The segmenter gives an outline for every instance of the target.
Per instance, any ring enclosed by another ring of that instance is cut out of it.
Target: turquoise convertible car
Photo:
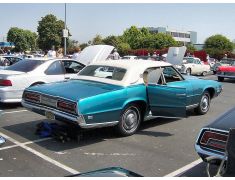
[[[23,98],[22,102],[23,106],[34,112],[45,116],[49,119],[57,120],[67,122],[71,122],[82,128],[94,128],[108,126],[115,126],[121,135],[125,136],[134,134],[138,129],[142,120],[148,119],[149,116],[158,117],[185,117],[187,109],[194,109],[199,114],[206,114],[210,107],[210,103],[211,99],[219,95],[222,91],[222,87],[220,83],[212,80],[204,80],[191,76],[183,76],[170,64],[165,62],[146,60],[111,60],[94,63],[89,65],[80,71],[76,79],[72,79],[61,82],[47,84],[30,87],[25,90],[23,94]]]

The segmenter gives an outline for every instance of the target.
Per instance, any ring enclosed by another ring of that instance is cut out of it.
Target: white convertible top
[[[143,81],[142,75],[145,70],[149,68],[159,67],[172,66],[170,63],[160,61],[144,60],[105,60],[107,61],[102,61],[95,63],[90,64],[90,65],[107,66],[122,68],[123,68],[127,70],[125,75],[121,81],[104,78],[95,77],[89,76],[85,76],[79,75],[78,78],[79,79],[89,80],[101,82],[106,83],[123,86],[127,86],[136,84],[140,84],[144,82]]]

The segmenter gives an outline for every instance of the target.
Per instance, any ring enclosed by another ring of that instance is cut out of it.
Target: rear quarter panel
[[[79,100],[78,105],[79,113],[83,115],[86,121],[86,123],[90,124],[95,123],[102,123],[106,122],[119,121],[121,112],[125,107],[128,104],[134,101],[141,100],[147,102],[146,87],[143,85],[134,85],[136,86],[123,87],[122,89],[116,90],[109,92],[86,98],[82,99]]]

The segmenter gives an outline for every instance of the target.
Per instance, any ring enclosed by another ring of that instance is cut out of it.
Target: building
[[[170,34],[176,41],[181,42],[185,45],[189,43],[192,44],[196,44],[197,42],[197,32],[193,31],[183,31],[170,29],[167,27],[156,27],[158,28],[152,27],[147,27],[147,29],[148,29],[150,33],[163,33]]]

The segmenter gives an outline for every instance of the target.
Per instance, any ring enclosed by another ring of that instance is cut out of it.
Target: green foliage
[[[37,46],[37,41],[36,43],[37,38],[37,34],[34,32],[29,31],[31,30],[25,30],[15,27],[11,27],[13,28],[10,28],[7,34],[7,41],[12,42],[15,44],[15,48],[14,50],[18,52],[21,51],[31,50],[35,50]]]
[[[120,43],[116,46],[120,55],[122,56],[128,54],[128,53],[131,49],[130,45],[128,43],[122,42]]]
[[[93,39],[92,42],[93,46],[94,45],[104,44],[102,38],[102,36],[97,34]]]
[[[137,27],[133,26],[130,27],[132,28],[125,30],[122,37],[124,41],[124,42],[128,43],[132,49],[148,48],[149,49],[161,49],[169,47],[178,45],[177,43],[170,35],[162,33],[157,33],[152,34],[145,28],[138,29]]]
[[[90,45],[87,43],[83,43],[81,44],[80,45],[81,50],[82,50],[88,46]]]
[[[221,59],[225,53],[229,53],[232,52],[233,48],[233,44],[229,39],[222,35],[217,34],[217,35],[210,36],[210,37],[206,39],[204,47],[204,49],[210,56],[211,57],[218,59]]]
[[[191,52],[192,53],[197,50],[193,44],[187,44],[186,47],[187,47],[187,51]]]
[[[64,28],[64,22],[61,20],[57,20],[57,17],[51,14],[49,14],[44,17],[43,16],[40,22],[39,20],[39,24],[37,30],[39,36],[38,41],[39,47],[44,50],[46,50],[50,49],[54,46],[56,49],[60,47],[63,47],[64,43],[64,39],[62,36],[62,31]]]
[[[109,36],[103,39],[103,43],[107,45],[112,45],[110,46],[118,47],[119,44],[122,43],[122,40],[120,36],[116,36],[112,35],[110,36]]]

